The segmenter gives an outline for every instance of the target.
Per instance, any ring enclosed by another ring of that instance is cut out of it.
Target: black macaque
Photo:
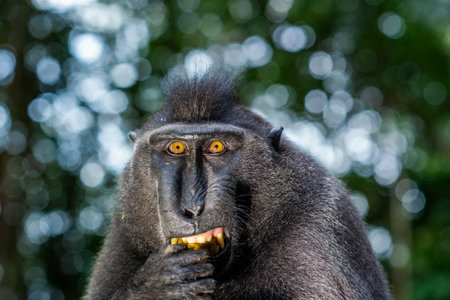
[[[121,179],[117,205],[107,235],[91,276],[85,299],[360,299],[389,299],[390,295],[384,275],[371,250],[364,227],[341,183],[308,156],[293,146],[282,134],[282,128],[273,128],[268,122],[238,104],[238,96],[232,77],[219,70],[213,70],[202,76],[189,77],[182,72],[171,72],[165,82],[166,102],[159,111],[152,115],[141,129],[129,135],[134,142],[134,153]]]

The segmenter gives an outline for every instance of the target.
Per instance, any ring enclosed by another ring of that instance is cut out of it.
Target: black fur
[[[214,70],[202,77],[189,78],[183,74],[171,74],[166,82],[167,103],[136,133],[134,154],[122,177],[117,208],[91,278],[85,299],[389,299],[389,292],[382,271],[371,250],[363,225],[340,182],[330,175],[308,156],[297,149],[266,121],[239,105],[232,77]],[[217,258],[212,258],[202,251],[187,250],[181,245],[167,245],[171,237],[197,234],[221,225],[228,230],[230,237],[228,252]],[[215,137],[217,131],[217,138],[227,142],[228,151],[221,155],[207,156],[202,149],[203,135]],[[190,150],[185,156],[175,158],[167,155],[164,140],[181,137]],[[205,209],[197,214],[183,214],[183,207],[198,207],[199,202]]]

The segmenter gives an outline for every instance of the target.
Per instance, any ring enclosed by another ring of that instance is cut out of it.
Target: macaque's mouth
[[[177,238],[171,238],[170,244],[182,244],[186,245],[188,249],[200,250],[199,249],[206,251],[211,257],[217,255],[223,251],[228,245],[228,238],[227,238],[223,227],[219,227],[214,229],[201,233],[197,235]]]

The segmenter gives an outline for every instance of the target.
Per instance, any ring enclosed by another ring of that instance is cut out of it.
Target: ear
[[[272,145],[276,151],[278,151],[282,132],[285,129],[282,127],[278,127],[280,128],[274,128],[270,131],[269,136]]]
[[[134,131],[130,131],[128,134],[128,138],[133,142],[135,142],[135,141],[137,137],[137,133]]]

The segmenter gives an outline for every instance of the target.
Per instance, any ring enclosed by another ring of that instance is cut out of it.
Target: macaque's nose
[[[193,208],[189,207],[184,207],[184,209],[183,214],[188,217],[193,218],[198,216],[201,215],[204,209],[204,205],[198,205]]]

